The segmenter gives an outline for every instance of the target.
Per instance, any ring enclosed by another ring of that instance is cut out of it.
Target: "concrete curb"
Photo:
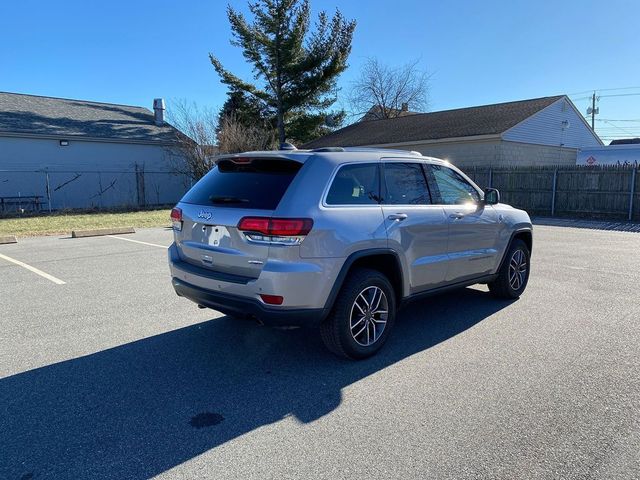
[[[17,240],[15,236],[0,236],[0,244],[10,244],[17,243]]]
[[[80,230],[76,230],[72,231],[72,238],[80,238],[96,236],[112,235],[129,234],[135,233],[134,227],[120,227],[118,228],[104,228],[100,229]]]

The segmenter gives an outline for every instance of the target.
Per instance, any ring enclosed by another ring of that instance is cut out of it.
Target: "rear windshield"
[[[213,205],[236,208],[274,210],[277,206],[302,164],[288,160],[273,159],[245,158],[234,161],[229,159],[222,160],[206,175],[193,186],[181,200],[186,203],[204,205]]]

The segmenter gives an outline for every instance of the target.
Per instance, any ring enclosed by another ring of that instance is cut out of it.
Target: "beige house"
[[[461,167],[479,166],[534,165],[575,165],[578,149],[604,145],[600,139],[590,127],[568,97],[563,95],[512,102],[403,116],[395,118],[357,122],[306,144],[304,148],[317,148],[333,146],[359,146],[401,149],[418,151],[425,155],[446,159]]]

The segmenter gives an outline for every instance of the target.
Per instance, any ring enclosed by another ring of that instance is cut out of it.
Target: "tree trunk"
[[[284,121],[284,114],[282,102],[282,73],[280,60],[281,46],[280,28],[282,28],[282,8],[279,8],[278,17],[279,26],[275,38],[276,60],[275,64],[276,74],[276,87],[275,91],[277,98],[277,116],[278,142],[279,143],[278,148],[286,141]]]
[[[277,126],[278,132],[279,144],[278,146],[286,141],[285,131],[284,118],[284,114],[281,108],[279,107],[278,106],[277,117]]]

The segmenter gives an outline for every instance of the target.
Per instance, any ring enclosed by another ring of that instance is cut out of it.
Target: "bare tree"
[[[248,125],[240,121],[234,113],[230,113],[220,118],[213,110],[199,108],[196,104],[181,100],[172,101],[168,113],[168,120],[177,130],[174,144],[167,151],[174,173],[185,175],[192,181],[196,181],[207,173],[213,167],[216,155],[220,153],[233,153],[254,150],[269,150],[275,148],[275,138],[273,129],[266,121],[259,125]]]
[[[368,58],[358,78],[353,84],[349,94],[348,99],[353,116],[363,116],[362,120],[368,120],[397,117],[407,114],[409,108],[414,111],[426,111],[428,104],[429,82],[429,74],[419,68],[418,60],[396,67],[389,66],[374,58]]]
[[[275,148],[275,132],[267,125],[248,125],[240,121],[233,112],[220,118],[219,130],[217,135],[218,143],[218,148],[221,153],[234,153],[255,150],[270,150]]]
[[[213,158],[217,151],[216,143],[218,123],[217,115],[211,110],[199,108],[195,103],[189,103],[183,99],[171,101],[168,113],[168,120],[177,130],[174,145],[167,149],[175,172],[186,175],[193,180],[197,180],[207,173],[213,165]]]

